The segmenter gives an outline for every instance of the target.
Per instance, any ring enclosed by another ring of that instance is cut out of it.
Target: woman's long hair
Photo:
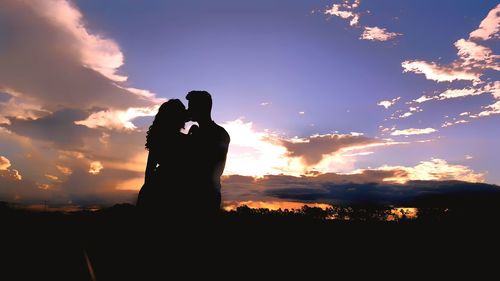
[[[147,132],[145,148],[148,150],[150,150],[155,147],[159,144],[161,145],[168,136],[179,132],[182,127],[183,129],[186,118],[186,110],[184,104],[178,99],[171,99],[161,105],[156,115],[152,124],[149,128]]]

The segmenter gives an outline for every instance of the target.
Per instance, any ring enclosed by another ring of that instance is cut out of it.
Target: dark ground
[[[145,220],[131,205],[120,205],[94,212],[35,212],[15,209],[0,204],[0,214],[2,245],[0,265],[2,280],[93,280],[90,271],[94,272],[95,280],[156,280],[203,279],[251,279],[275,276],[314,279],[319,273],[327,273],[331,280],[341,276],[355,277],[368,274],[373,280],[377,276],[391,276],[399,279],[419,276],[426,278],[436,277],[451,278],[451,274],[470,275],[477,279],[496,268],[498,263],[498,241],[500,237],[497,212],[491,209],[480,210],[422,209],[419,218],[410,220],[405,218],[390,222],[384,221],[388,208],[341,208],[324,211],[314,208],[305,208],[298,212],[255,210],[244,208],[222,214],[217,219],[198,216],[175,220],[166,218]],[[349,216],[351,220],[324,220],[333,213]]]

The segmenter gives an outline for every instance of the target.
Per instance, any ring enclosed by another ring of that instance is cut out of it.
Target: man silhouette
[[[221,206],[221,186],[220,179],[225,167],[226,157],[230,141],[230,137],[226,130],[214,122],[211,117],[212,101],[211,95],[206,91],[190,91],[186,97],[188,101],[188,115],[191,120],[197,122],[199,126],[192,126],[189,133],[192,141],[192,149],[191,153],[194,153],[193,174],[192,179],[187,179],[192,182],[195,189],[196,204],[197,204],[209,213],[215,213],[219,211]]]

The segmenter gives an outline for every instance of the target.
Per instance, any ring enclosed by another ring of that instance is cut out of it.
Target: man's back
[[[220,190],[221,188],[220,179],[225,167],[226,158],[230,141],[230,136],[224,128],[211,121],[211,122],[202,126],[194,132],[192,136],[194,141],[193,145],[196,153],[195,158],[195,168],[196,172],[194,176],[198,190],[202,195],[212,197],[213,206],[220,208],[220,203],[221,199]],[[207,200],[208,198],[202,199]]]

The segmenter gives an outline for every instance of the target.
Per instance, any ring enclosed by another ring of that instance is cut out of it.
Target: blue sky
[[[490,97],[477,97],[450,103],[426,105],[425,111],[412,118],[395,122],[383,122],[389,113],[375,103],[401,95],[403,101],[415,99],[426,93],[449,88],[451,83],[440,85],[423,77],[402,72],[401,62],[410,59],[421,59],[450,62],[457,58],[453,42],[468,35],[498,2],[491,1],[363,1],[359,9],[365,13],[360,20],[363,25],[381,26],[404,35],[389,41],[377,42],[359,40],[359,28],[350,28],[344,19],[325,16],[322,12],[336,1],[188,1],[181,3],[173,1],[151,1],[139,7],[134,1],[86,1],[76,2],[88,19],[90,28],[108,35],[119,43],[127,59],[122,71],[129,75],[131,84],[149,89],[161,96],[182,98],[190,89],[206,89],[213,93],[215,101],[215,118],[222,122],[242,117],[255,123],[258,128],[276,130],[291,136],[305,137],[315,133],[348,132],[354,131],[377,137],[379,133],[378,125],[397,125],[409,127],[440,127],[443,115],[463,112],[474,106],[479,108]],[[494,139],[500,132],[495,127],[496,117],[460,128],[451,128],[439,133],[446,145],[437,149],[425,147],[414,153],[406,151],[409,160],[403,162],[409,164],[419,158],[435,157],[462,161],[465,154],[476,154],[485,164],[476,163],[482,171],[489,165],[498,166],[499,162],[490,155],[498,155],[498,149],[487,139]],[[496,153],[472,147],[474,143],[488,144]],[[388,156],[394,164],[401,161],[399,154],[394,157]],[[490,175],[495,182],[500,182],[500,178]],[[271,106],[260,106],[264,102],[271,102]],[[489,43],[491,47],[498,50],[498,45]]]
[[[362,18],[362,23],[381,26],[405,34],[390,42],[370,42],[359,40],[359,30],[349,28],[346,22],[338,18],[329,18],[320,13],[334,1],[252,1],[245,3],[238,1],[189,1],[181,3],[169,1],[149,1],[143,5],[138,5],[133,1],[77,1],[91,29],[107,35],[118,42],[127,60],[121,70],[128,75],[130,84],[148,89],[164,97],[181,97],[191,89],[207,89],[214,94],[217,104],[215,115],[220,120],[231,120],[244,116],[261,127],[282,130],[293,135],[308,135],[314,132],[347,131],[361,131],[372,135],[377,133],[377,127],[387,114],[374,105],[380,100],[401,96],[407,99],[417,98],[423,93],[446,87],[426,80],[420,76],[402,74],[401,61],[416,58],[450,61],[457,57],[452,42],[467,35],[495,5],[497,1],[433,1],[431,10],[428,2],[392,1],[363,2],[361,7],[371,12]],[[273,102],[273,108],[260,108],[261,102]],[[298,111],[305,111],[307,116],[297,116]],[[312,122],[316,128],[308,128]]]
[[[208,90],[214,97],[214,119],[243,137],[235,136],[227,173],[259,176],[282,172],[293,176],[315,170],[325,173],[353,173],[368,169],[406,169],[411,180],[417,179],[426,163],[434,168],[420,179],[444,179],[477,180],[500,185],[499,137],[497,100],[499,60],[498,17],[489,12],[498,9],[498,1],[180,1],[150,1],[48,0],[41,4],[3,4],[6,13],[0,13],[0,58],[6,67],[0,73],[13,75],[0,80],[0,126],[12,135],[4,135],[0,147],[7,171],[15,170],[39,187],[61,187],[65,181],[58,166],[77,167],[98,163],[117,180],[104,189],[120,188],[118,182],[131,182],[132,174],[125,175],[110,152],[93,146],[100,143],[112,146],[133,135],[131,143],[141,146],[145,128],[151,122],[155,107],[166,98],[183,98],[192,89]],[[42,119],[62,110],[76,119],[66,128],[85,141],[78,145],[57,143],[40,137],[37,126],[60,128],[48,121],[31,124],[27,120]],[[36,172],[26,157],[27,147],[35,152],[45,148],[43,162],[52,169]],[[125,173],[135,173],[136,183],[140,182],[143,152],[139,147],[121,162],[137,159]],[[16,53],[9,47],[25,43],[44,46],[39,54],[30,53],[26,63],[20,58],[26,46]],[[469,89],[469,94],[446,98],[438,96],[450,89]],[[252,175],[252,169],[273,153],[269,168]],[[313,153],[320,153],[323,161],[311,166],[303,161]],[[69,162],[64,165],[56,160],[69,153],[84,163]],[[298,141],[309,143],[299,153],[289,144]],[[147,97],[137,97],[130,88],[147,91]],[[33,71],[26,73],[20,68],[24,62]],[[58,61],[54,65],[42,66],[53,57]],[[96,73],[84,74],[79,72],[81,66]],[[17,137],[26,141],[26,147],[11,139]],[[113,91],[129,95],[121,101]],[[394,100],[387,108],[377,103]],[[416,102],[421,96],[427,96],[431,100]],[[142,108],[133,112],[123,113],[128,108]],[[254,151],[256,156],[247,156],[245,151]],[[76,90],[71,87],[78,82],[82,85]],[[47,174],[59,178],[50,182]],[[243,143],[245,139],[255,139],[253,143]],[[484,27],[485,33],[472,33]],[[53,84],[46,92],[39,89]],[[240,163],[252,163],[243,169]],[[51,5],[58,8],[46,13]],[[50,35],[39,39],[37,34]],[[86,91],[89,84],[97,86]],[[432,178],[432,173],[444,176]],[[39,75],[45,68],[48,74]],[[127,77],[121,80],[115,74]]]

